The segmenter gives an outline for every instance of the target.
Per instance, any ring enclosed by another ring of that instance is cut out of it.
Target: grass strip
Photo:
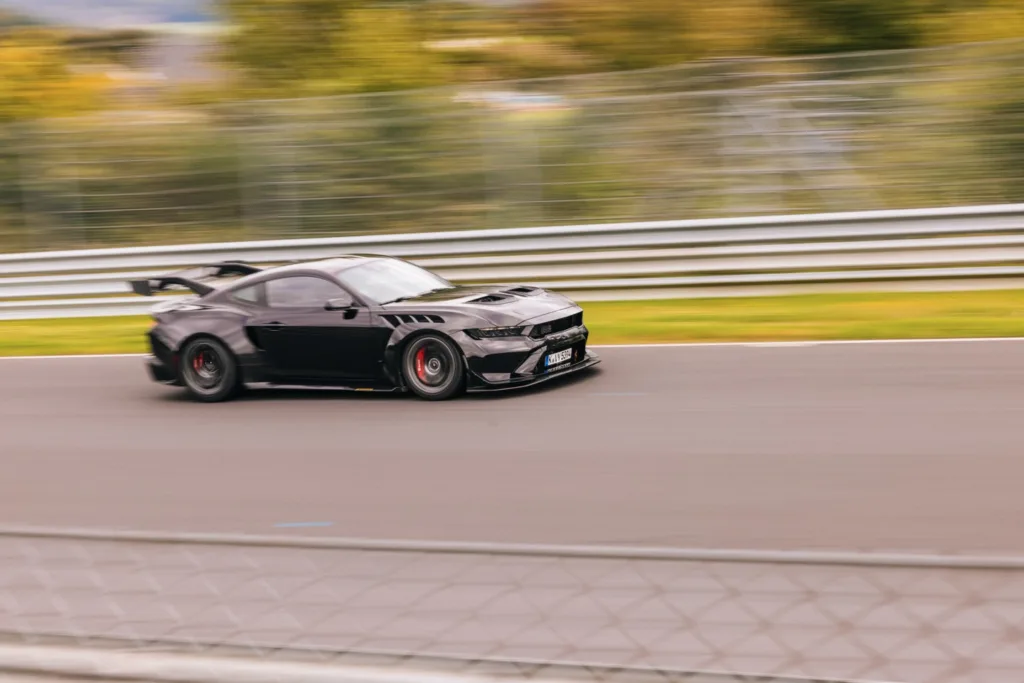
[[[833,294],[738,298],[686,299],[614,302],[584,302],[585,316],[593,344],[754,341],[894,339],[1024,336],[1024,290]],[[126,353],[146,352],[144,333],[150,321],[146,316],[14,321],[0,321],[0,356]]]

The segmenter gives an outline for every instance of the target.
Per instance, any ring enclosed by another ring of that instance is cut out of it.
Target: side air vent
[[[440,316],[432,314],[388,314],[383,316],[386,321],[393,327],[397,327],[402,324],[427,323],[444,323],[444,319]]]
[[[468,303],[498,303],[507,301],[510,297],[498,295],[490,294],[472,300]]]

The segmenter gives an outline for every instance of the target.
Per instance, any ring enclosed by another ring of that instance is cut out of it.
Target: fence
[[[228,106],[182,109],[123,110],[92,118],[40,122],[0,130],[0,251],[16,251],[508,227],[952,206],[1024,201],[1024,41],[936,49],[795,59],[736,59],[645,71],[346,97],[252,102]]]
[[[824,680],[885,680],[903,683],[958,683],[1017,679],[1024,668],[1024,559],[861,555],[380,542],[290,538],[128,534],[20,529],[0,533],[0,633],[4,640],[25,645],[72,644],[86,647],[219,654],[265,661],[375,662],[377,666],[395,665],[417,657],[467,662],[521,661],[551,667],[568,665],[730,675]]]
[[[384,253],[408,258],[461,283],[523,282],[554,288],[581,300],[629,299],[867,289],[1011,288],[1019,286],[1024,268],[1024,204],[935,210],[920,210],[557,227],[237,243],[0,255],[0,319],[144,314],[153,300],[128,294],[127,279],[160,274],[183,267],[229,259],[271,263],[357,252]]]

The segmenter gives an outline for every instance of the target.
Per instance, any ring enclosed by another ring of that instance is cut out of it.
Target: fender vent
[[[498,303],[506,301],[510,298],[509,297],[500,295],[490,294],[469,301],[469,303]]]
[[[393,327],[397,327],[404,323],[406,324],[421,323],[444,323],[444,319],[440,316],[431,314],[387,314],[382,317]]]

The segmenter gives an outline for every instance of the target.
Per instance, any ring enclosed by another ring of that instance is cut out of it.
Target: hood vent
[[[406,324],[425,323],[444,323],[444,319],[440,316],[431,314],[388,314],[383,316],[386,321],[395,328],[404,323]]]
[[[477,303],[482,304],[499,303],[510,300],[510,297],[498,294],[489,294],[487,295],[470,300],[468,303]]]
[[[540,288],[527,286],[518,286],[503,291],[505,293],[523,296],[531,296],[539,294],[542,290]]]

